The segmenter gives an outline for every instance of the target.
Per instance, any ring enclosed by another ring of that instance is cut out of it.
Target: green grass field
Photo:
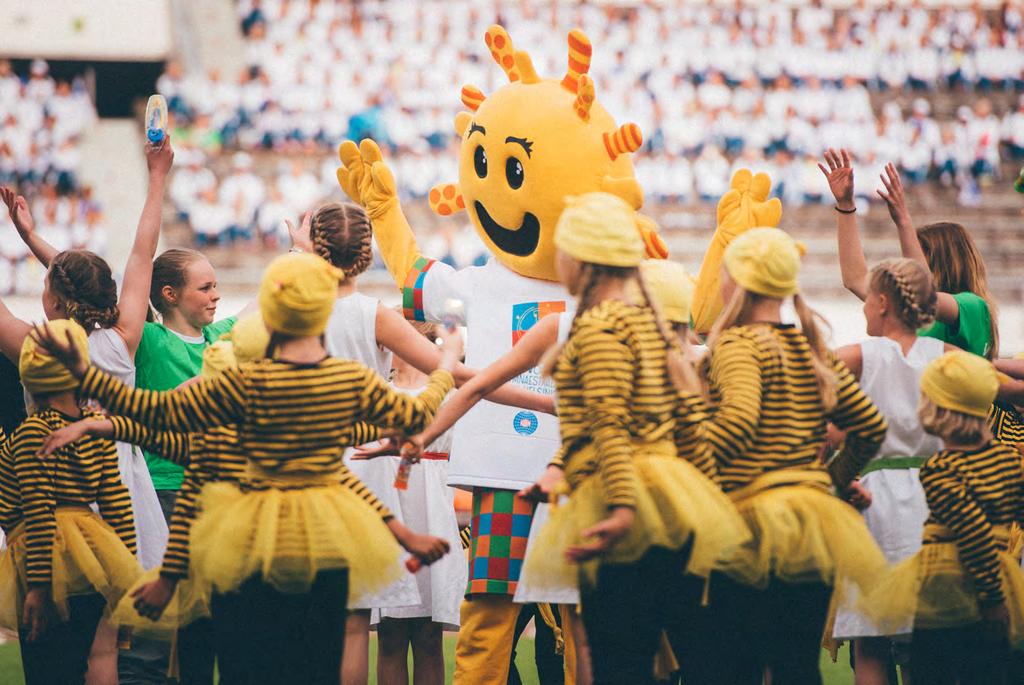
[[[0,683],[7,685],[24,685],[17,643],[0,644]],[[840,652],[837,664],[832,664],[826,653],[822,652],[822,669],[825,685],[852,685],[853,677],[848,665],[848,656],[845,648]],[[518,652],[517,663],[525,685],[537,685],[536,671],[533,665],[533,641],[524,639],[521,643]],[[450,682],[454,665],[454,636],[447,636],[445,642],[447,677],[446,682]],[[371,665],[375,660],[375,640],[371,640]],[[371,672],[370,685],[375,685],[376,681],[375,675]]]

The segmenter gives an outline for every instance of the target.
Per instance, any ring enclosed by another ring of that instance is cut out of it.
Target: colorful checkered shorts
[[[515,491],[477,488],[473,494],[469,567],[467,594],[514,594],[522,568],[535,507],[533,503],[516,497]]]

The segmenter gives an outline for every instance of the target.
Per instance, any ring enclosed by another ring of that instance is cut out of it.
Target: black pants
[[[564,656],[557,654],[554,633],[541,616],[537,604],[527,604],[522,607],[516,624],[513,648],[510,659],[508,685],[521,685],[522,681],[516,665],[516,647],[523,632],[532,619],[535,623],[535,661],[540,685],[564,685]],[[557,605],[551,605],[557,624],[561,625]]]
[[[118,675],[120,685],[163,685],[168,682],[167,675],[170,657],[170,642],[132,635],[129,648],[119,650],[118,659]],[[174,490],[157,490],[156,494],[165,520],[169,523],[178,491]]]
[[[1009,648],[1006,639],[994,638],[986,633],[981,622],[967,626],[949,629],[915,630],[912,635],[910,667],[914,682],[930,685],[1000,685],[1007,682],[1007,672],[1009,661]]]
[[[605,564],[599,568],[595,586],[581,585],[582,616],[589,643],[595,685],[631,683],[642,684],[653,683],[653,662],[660,643],[661,631],[666,631],[683,665],[683,677],[687,685],[693,685],[701,681],[686,668],[689,662],[696,663],[701,657],[692,645],[694,615],[699,607],[703,585],[701,580],[683,573],[689,554],[688,545],[685,549],[672,551],[662,548],[652,548],[639,561],[629,564]],[[684,659],[686,654],[699,655],[697,659]]]
[[[343,650],[349,575],[346,569],[318,573],[308,593],[296,594],[282,593],[255,576],[244,583],[236,594],[219,597],[214,606],[217,641],[226,640],[225,651],[219,654],[222,678],[226,672],[237,678],[231,685],[337,685]]]
[[[23,639],[19,642],[26,685],[64,685],[83,683],[88,666],[88,658],[98,625],[104,611],[105,601],[101,594],[92,594],[68,597],[69,621],[51,623],[41,637],[33,643]]]
[[[681,651],[677,653],[684,666],[684,681],[688,685],[707,683],[729,683],[733,685],[762,685],[766,668],[771,671],[772,685],[818,685],[822,682],[819,667],[821,641],[832,591],[830,586],[820,583],[786,583],[773,578],[763,590],[737,583],[725,575],[715,573],[711,576],[708,605],[700,610],[692,624],[690,652]],[[687,653],[699,655],[700,678],[686,678]]]
[[[215,650],[213,622],[209,619],[202,618],[178,630],[177,637],[177,647],[180,685],[213,685]],[[222,677],[221,682],[225,682]]]

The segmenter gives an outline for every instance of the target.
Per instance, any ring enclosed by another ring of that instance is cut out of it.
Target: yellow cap
[[[643,259],[646,247],[638,225],[635,213],[622,199],[608,193],[594,192],[578,196],[567,197],[555,230],[554,242],[557,248],[580,261],[596,264],[619,267],[637,267]]]
[[[228,369],[236,368],[238,364],[232,342],[222,339],[209,344],[204,351],[201,372],[201,378],[213,378]]]
[[[748,230],[733,240],[724,251],[724,263],[730,276],[743,289],[766,297],[781,298],[796,294],[799,290],[798,279],[801,258],[805,252],[805,247],[780,229],[767,227]]]
[[[45,350],[39,347],[31,336],[27,336],[22,345],[19,361],[19,372],[23,386],[32,395],[49,394],[74,389],[79,386],[79,382],[63,364]],[[88,336],[84,329],[75,321],[69,319],[49,320],[48,325],[51,332],[62,342],[66,340],[66,336],[70,333],[72,342],[84,359],[88,362]]]
[[[265,357],[267,348],[270,342],[270,334],[259,312],[255,312],[239,319],[232,328],[230,332],[222,336],[222,340],[230,340],[237,363],[242,364]]]
[[[644,260],[640,267],[642,278],[650,296],[656,300],[665,319],[674,324],[689,324],[691,303],[694,284],[692,279],[682,264],[661,259]]]
[[[343,276],[343,272],[316,255],[305,253],[290,253],[276,258],[265,270],[259,293],[259,305],[263,319],[270,330],[294,336],[315,336],[321,334],[325,329],[337,295],[337,287]]]
[[[969,415],[983,418],[987,417],[991,404],[995,400],[999,387],[999,379],[995,368],[987,359],[964,351],[959,350],[946,353],[933,361],[925,368],[920,381],[921,391],[937,406]]]

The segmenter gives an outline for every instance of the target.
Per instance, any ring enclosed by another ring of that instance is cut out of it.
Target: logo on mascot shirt
[[[513,426],[516,432],[522,435],[531,435],[537,430],[539,423],[537,416],[533,412],[524,410],[517,413],[513,420]]]
[[[540,319],[549,314],[566,312],[566,306],[564,301],[547,301],[545,302],[531,302],[515,304],[512,311],[512,346],[516,345],[529,329],[533,327]]]
[[[614,194],[638,211],[644,201],[629,156],[642,146],[642,132],[633,122],[619,126],[597,100],[593,81],[588,75],[593,47],[585,34],[576,28],[568,36],[568,68],[560,80],[539,78],[526,51],[515,50],[505,29],[495,24],[486,31],[485,40],[493,59],[504,71],[510,82],[488,95],[471,85],[462,87],[461,102],[473,112],[460,112],[454,125],[461,140],[459,159],[459,182],[436,185],[429,194],[430,208],[444,217],[466,210],[482,240],[498,262],[523,277],[556,281],[554,231],[567,197],[598,191]],[[667,257],[667,248],[650,227],[642,228],[650,256]]]

